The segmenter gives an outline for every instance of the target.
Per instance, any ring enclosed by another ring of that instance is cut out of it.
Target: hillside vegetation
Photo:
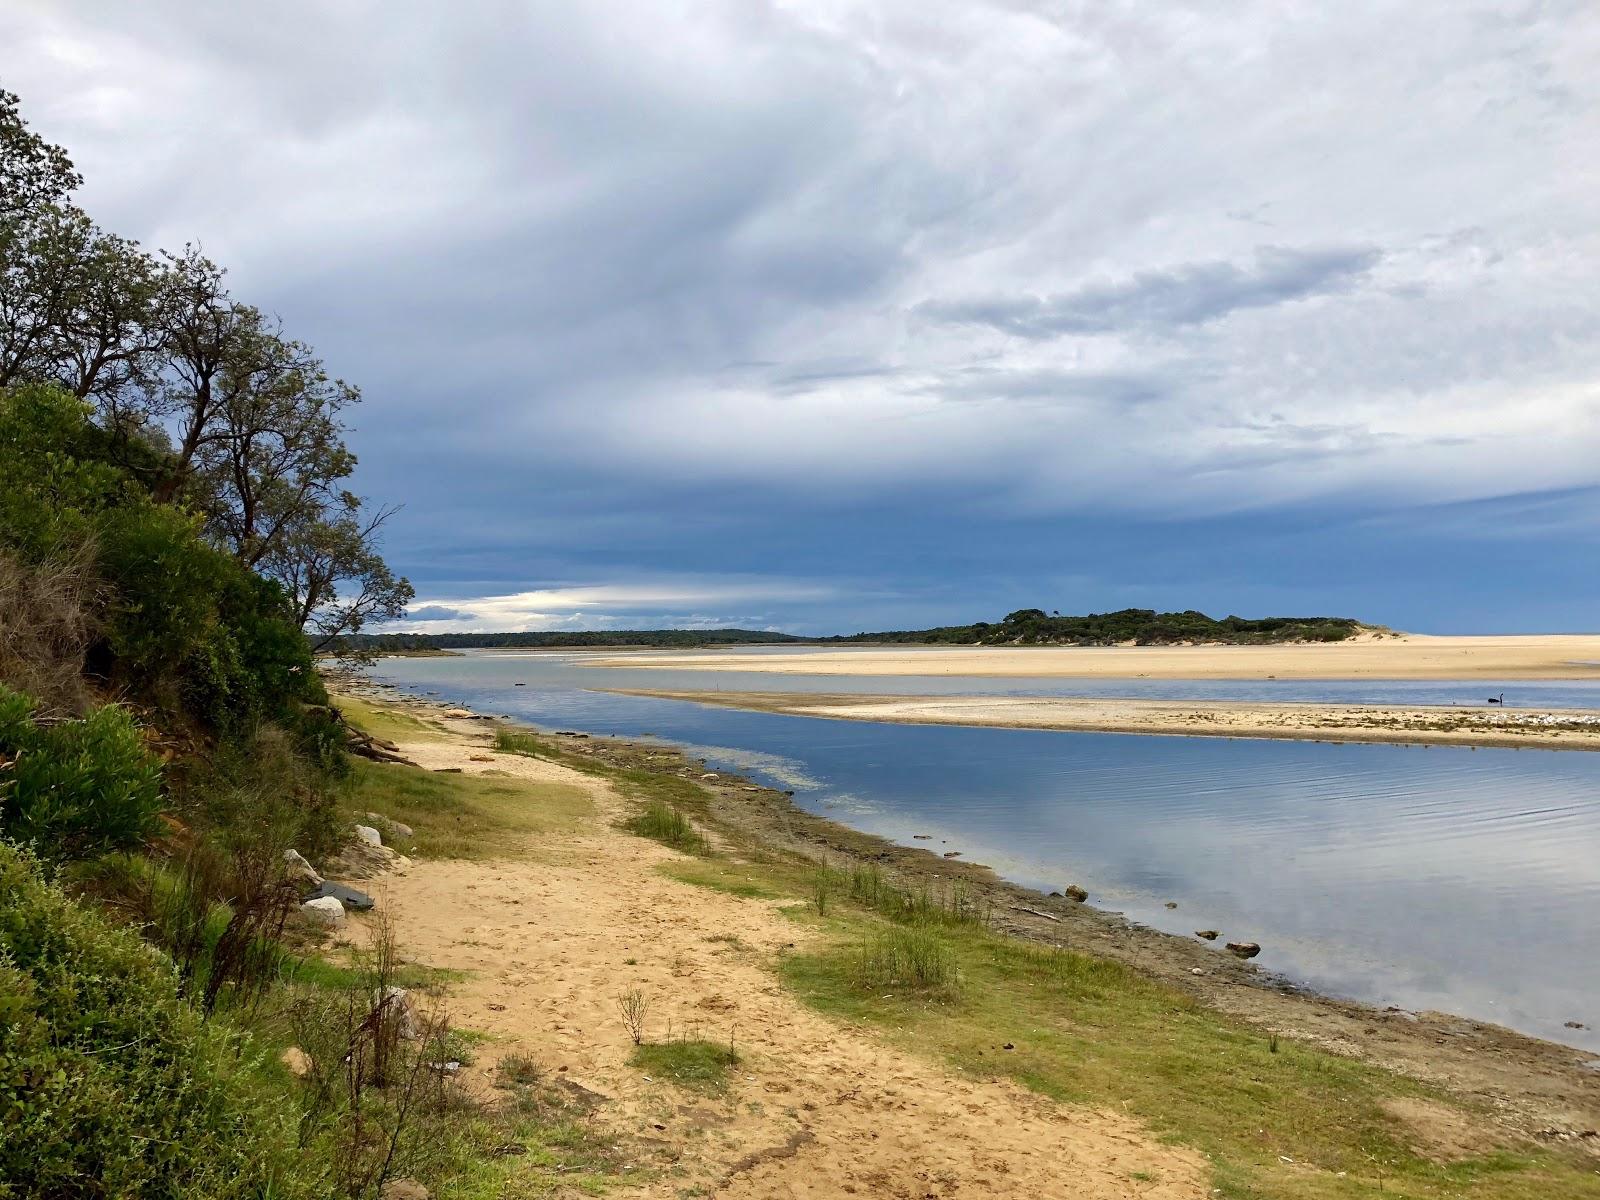
[[[1219,620],[1194,610],[1164,613],[1148,609],[1125,609],[1109,613],[1074,616],[1032,608],[1009,613],[1002,621],[910,631],[863,633],[836,640],[893,643],[1102,646],[1129,643],[1140,645],[1188,644],[1245,644],[1340,641],[1353,636],[1365,627],[1355,619],[1338,617],[1275,617],[1248,619],[1230,615]]]
[[[356,462],[343,441],[356,390],[330,377],[312,351],[225,287],[224,271],[191,247],[157,256],[99,228],[71,199],[80,181],[66,154],[27,129],[16,97],[0,91],[0,1196],[221,1198],[372,1197],[400,1173],[459,1175],[506,1136],[426,1065],[457,1056],[443,1018],[418,1012],[402,1042],[388,989],[404,978],[380,918],[372,954],[335,967],[307,952],[321,942],[286,866],[290,848],[317,859],[336,853],[351,832],[348,732],[315,671],[315,652],[370,619],[400,615],[412,589],[388,570],[374,543],[385,517],[347,489]],[[292,1072],[279,1059],[292,1041],[300,1055]]]

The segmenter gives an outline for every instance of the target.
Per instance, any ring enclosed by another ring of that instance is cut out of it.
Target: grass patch
[[[339,695],[333,699],[339,710],[350,724],[370,735],[392,741],[444,740],[448,735],[438,727],[410,713],[378,706],[367,700],[347,695]]]
[[[703,855],[710,851],[707,841],[680,809],[659,799],[652,799],[625,825],[630,831],[690,854]]]
[[[534,735],[525,732],[501,728],[495,730],[495,751],[519,754],[530,757],[551,757],[548,748]]]
[[[739,1064],[741,1058],[731,1044],[716,1043],[700,1039],[680,1039],[657,1043],[647,1043],[637,1046],[629,1062],[655,1079],[663,1079],[681,1088],[706,1094],[715,1094],[726,1090],[728,1069]]]
[[[860,991],[870,993],[907,990],[944,999],[954,997],[957,992],[957,969],[954,955],[940,933],[925,925],[893,925],[867,934],[850,964],[851,983]]]
[[[972,925],[872,927],[871,919],[840,917],[826,923],[838,935],[820,952],[787,956],[780,968],[789,985],[817,1009],[880,1027],[911,1048],[948,1059],[973,1076],[1010,1078],[1061,1101],[1116,1108],[1142,1120],[1157,1136],[1191,1145],[1214,1161],[1219,1195],[1237,1200],[1269,1197],[1314,1200],[1381,1195],[1421,1200],[1467,1197],[1495,1200],[1595,1197],[1600,1189],[1577,1161],[1542,1151],[1515,1154],[1486,1143],[1482,1157],[1443,1165],[1426,1157],[1382,1102],[1399,1095],[1429,1095],[1426,1089],[1394,1074],[1287,1040],[1272,1039],[1118,963],[999,937]],[[931,985],[946,974],[961,981],[959,990]]]
[[[657,868],[661,873],[684,882],[744,898],[773,899],[781,898],[785,893],[762,874],[753,873],[749,865],[711,859],[702,859],[693,861],[674,861],[661,863]]]
[[[593,817],[593,803],[581,788],[567,784],[537,783],[508,776],[491,777],[428,772],[397,764],[355,762],[348,801],[358,814],[373,810],[414,829],[414,853],[428,857],[469,859],[513,856],[531,843],[536,845],[540,836],[574,831]]]

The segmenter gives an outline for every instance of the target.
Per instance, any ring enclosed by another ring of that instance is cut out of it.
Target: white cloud
[[[245,9],[190,3],[55,5],[36,0],[0,13],[10,80],[44,133],[70,144],[91,180],[85,200],[109,225],[168,244],[196,236],[385,407],[366,437],[394,488],[453,505],[460,461],[511,491],[554,470],[626,475],[631,486],[731,481],[773,504],[958,485],[1017,511],[1238,509],[1354,495],[1433,502],[1600,481],[1600,246],[1592,211],[1600,186],[1600,9],[1578,0],[1511,11],[1496,3],[1423,6],[1368,0],[1328,7],[991,3],[939,7],[902,0],[476,5],[460,12],[402,3]]]
[[[664,579],[544,588],[499,595],[419,599],[407,620],[382,627],[385,631],[431,633],[470,630],[526,630],[631,628],[652,627],[683,628],[744,625],[760,628],[771,627],[771,614],[760,611],[763,606],[823,603],[839,596],[838,588],[804,581],[772,578],[703,578]]]

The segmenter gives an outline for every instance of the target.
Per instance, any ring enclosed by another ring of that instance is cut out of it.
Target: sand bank
[[[592,665],[827,675],[884,676],[898,675],[1085,678],[1102,677],[1193,679],[1600,679],[1600,634],[1435,637],[1419,635],[1366,636],[1341,643],[1254,646],[980,647],[894,646],[880,648],[743,654],[712,651],[630,655],[596,660]]]
[[[1600,712],[1589,710],[1528,710],[1491,707],[1422,707],[1096,698],[964,696],[865,696],[857,694],[606,689],[610,691],[791,715],[897,723],[1003,727],[1066,731],[1365,742],[1445,744],[1587,750],[1600,750]]]

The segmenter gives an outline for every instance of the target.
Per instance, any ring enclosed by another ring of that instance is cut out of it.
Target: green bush
[[[115,928],[44,882],[27,855],[0,843],[0,1130],[0,1197],[142,1196],[226,1200],[317,1195],[296,1145],[298,1108],[270,1082],[263,1051],[223,1025],[206,1023],[178,997],[172,962],[130,932]]]
[[[81,719],[49,724],[36,721],[33,701],[0,685],[0,823],[9,838],[34,845],[42,856],[58,859],[80,858],[134,846],[156,831],[162,803],[160,766],[145,748],[134,720],[119,706],[107,705]]]
[[[931,928],[921,925],[887,927],[867,937],[852,963],[852,981],[858,989],[870,992],[898,989],[931,994],[937,998],[948,998],[956,993],[958,982],[955,958],[948,944]]]

